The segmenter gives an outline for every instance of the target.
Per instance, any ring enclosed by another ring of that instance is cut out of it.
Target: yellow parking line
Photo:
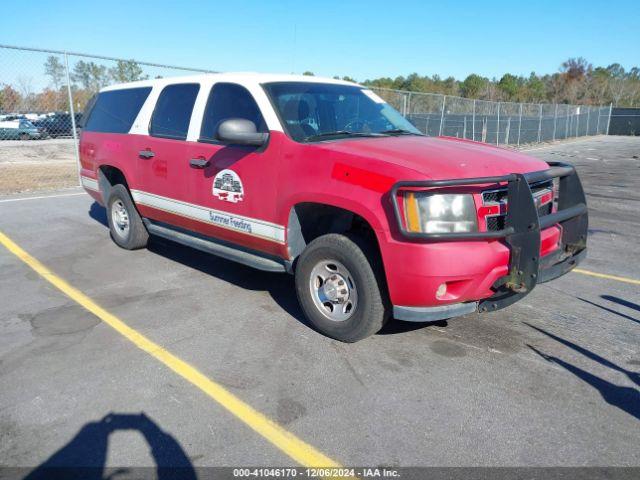
[[[339,464],[247,404],[220,385],[207,377],[197,369],[174,355],[126,324],[121,320],[101,307],[86,295],[56,275],[35,258],[30,255],[0,231],[0,243],[42,277],[66,295],[107,324],[142,350],[152,356],[205,393],[236,417],[302,466],[313,467],[339,467]]]
[[[599,273],[581,269],[575,267],[574,272],[595,277],[613,280],[621,282],[628,283],[636,285],[640,285],[640,280],[606,274]]]

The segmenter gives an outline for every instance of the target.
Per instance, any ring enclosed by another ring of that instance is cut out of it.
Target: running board
[[[144,218],[144,222],[150,234],[170,240],[180,244],[236,262],[264,271],[275,272],[287,272],[284,261],[280,262],[274,259],[214,241],[158,224]]]

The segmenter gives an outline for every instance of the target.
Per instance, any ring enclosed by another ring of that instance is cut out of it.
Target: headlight
[[[405,192],[404,197],[404,208],[406,219],[407,229],[412,232],[433,233],[452,233],[477,231],[477,214],[472,194],[432,194],[428,192]]]

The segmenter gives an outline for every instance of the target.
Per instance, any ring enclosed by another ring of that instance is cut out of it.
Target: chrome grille
[[[499,189],[489,190],[482,192],[483,205],[508,205],[508,192],[507,188],[501,188]],[[488,216],[486,218],[487,231],[497,231],[505,228],[506,217],[505,213],[500,215]],[[553,180],[542,182],[530,185],[530,188],[534,197],[541,195],[548,192],[553,192]],[[553,201],[540,206],[537,210],[538,216],[541,217],[552,213],[553,205]]]

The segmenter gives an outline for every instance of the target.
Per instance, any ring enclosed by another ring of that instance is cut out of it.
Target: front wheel
[[[326,234],[312,241],[301,254],[296,264],[295,279],[297,295],[302,309],[313,326],[323,334],[344,342],[355,342],[365,338],[379,331],[389,318],[389,311],[385,283],[378,252],[371,243],[359,237],[336,234]]]

